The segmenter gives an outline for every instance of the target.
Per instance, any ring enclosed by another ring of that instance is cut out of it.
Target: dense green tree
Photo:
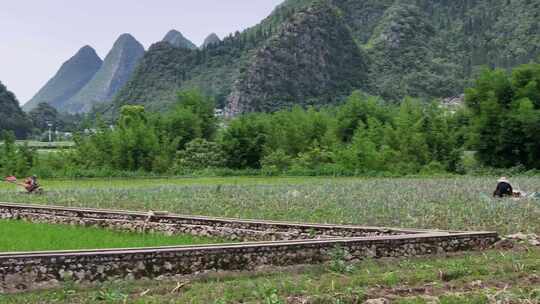
[[[213,139],[217,129],[217,120],[214,114],[215,106],[213,100],[202,95],[199,91],[192,90],[190,91],[184,91],[179,93],[176,105],[172,110],[163,116],[159,115],[155,118],[159,130],[162,130],[167,137],[176,139],[178,143],[178,149],[182,150],[186,144],[198,138],[203,138],[209,140]]]
[[[29,175],[33,166],[37,159],[35,150],[30,148],[26,145],[15,145],[15,132],[3,130],[0,135],[0,140],[3,142],[0,146],[0,174],[3,176],[11,175],[22,176]]]
[[[396,160],[399,173],[413,172],[417,172],[425,165],[429,164],[429,150],[426,138],[426,134],[422,132],[424,114],[422,106],[417,101],[410,99],[405,99],[400,106],[399,112],[395,118],[395,142],[391,142],[391,148],[396,151],[398,156]]]
[[[345,104],[338,109],[337,116],[337,124],[338,122],[337,130],[340,140],[347,142],[351,141],[360,124],[366,125],[369,118],[376,119],[381,122],[385,122],[389,120],[392,115],[393,108],[389,106],[383,106],[378,98],[366,95],[359,91],[356,91],[347,99]]]
[[[261,161],[261,168],[268,173],[277,173],[284,172],[288,170],[292,164],[293,160],[291,156],[289,156],[286,152],[281,149],[277,149],[266,155]]]
[[[27,118],[26,114],[22,111],[17,100],[15,96],[12,92],[8,91],[6,87],[0,82],[0,131],[7,131],[5,130],[13,131],[17,138],[25,138],[29,134],[31,127],[31,121]]]
[[[154,157],[159,154],[161,147],[156,133],[153,127],[148,122],[143,108],[139,106],[126,106],[122,108],[122,112],[117,129],[111,132],[110,131],[112,147],[111,160],[114,168],[129,170],[137,170],[141,169],[149,171],[153,169]]]
[[[234,169],[253,168],[261,168],[261,161],[264,156],[264,149],[268,139],[269,123],[264,115],[256,114],[251,114],[232,120],[221,136],[221,143],[227,159],[227,166]]]
[[[188,110],[192,112],[196,116],[199,121],[201,136],[206,139],[211,139],[215,134],[217,127],[217,120],[215,116],[215,101],[212,99],[205,96],[198,90],[188,90],[179,92],[177,100],[178,108]]]
[[[52,106],[46,103],[40,103],[29,112],[28,115],[32,123],[34,130],[38,130],[40,132],[46,132],[49,128],[47,123],[52,123],[52,131],[76,132],[90,126],[85,126],[85,120],[97,120],[97,117],[86,117],[85,115],[79,114],[60,113]]]
[[[77,148],[75,154],[75,158],[76,162],[88,168],[93,168],[108,167],[113,169],[134,171],[139,170],[143,170],[150,171],[154,169],[155,161],[165,151],[171,153],[167,145],[169,142],[159,140],[155,127],[151,125],[142,107],[136,106],[126,106],[122,108],[122,114],[117,125],[112,129],[104,125],[100,126],[96,129],[94,134],[77,139]]]
[[[32,121],[33,126],[39,130],[39,131],[43,132],[49,129],[48,124],[50,123],[56,129],[62,129],[62,124],[59,118],[59,114],[57,110],[53,107],[46,103],[40,103],[28,113],[29,116]]]
[[[464,149],[475,149],[483,164],[498,167],[522,165],[529,169],[539,167],[540,111],[535,103],[537,96],[537,66],[525,66],[515,70],[512,75],[498,70],[485,70],[466,96],[467,108],[449,109],[435,102],[431,103],[407,97],[397,106],[355,91],[342,106],[321,109],[297,107],[268,114],[263,113],[243,115],[225,122],[214,137],[217,124],[211,101],[195,91],[182,93],[174,110],[164,114],[148,113],[140,106],[124,106],[114,129],[103,125],[92,134],[77,141],[78,163],[88,167],[101,166],[130,171],[141,170],[159,172],[183,172],[224,166],[233,169],[263,169],[265,173],[296,172],[338,172],[348,174],[377,174],[384,172],[395,174],[409,174],[447,172],[463,172],[462,157]]]
[[[326,111],[317,111],[312,108],[304,110],[299,107],[296,107],[289,111],[280,111],[270,115],[266,116],[269,121],[269,132],[267,141],[265,148],[271,151],[280,150],[285,151],[290,157],[295,157],[300,153],[305,152],[316,146],[330,146],[336,141],[332,133],[336,127],[334,121]]]
[[[381,159],[376,146],[370,139],[367,133],[368,133],[363,123],[360,122],[350,144],[346,148],[339,151],[337,155],[338,156],[337,160],[341,165],[343,167],[352,172],[359,173],[366,173],[382,169],[382,159]]]
[[[538,157],[540,146],[538,131],[540,127],[540,64],[528,64],[516,68],[511,75],[502,70],[496,70],[485,69],[476,81],[474,86],[466,91],[466,102],[472,114],[472,128],[471,141],[479,159],[484,165],[496,167],[508,167],[522,165],[528,168],[540,168]]]
[[[218,143],[214,142],[210,142],[202,138],[198,138],[187,144],[185,150],[180,151],[178,154],[177,166],[179,170],[198,170],[212,168],[222,168],[225,164],[225,158],[222,150]]]

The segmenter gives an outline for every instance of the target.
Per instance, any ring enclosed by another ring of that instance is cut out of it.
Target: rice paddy
[[[495,199],[491,197],[497,177],[458,177],[454,178],[373,178],[369,179],[355,178],[197,178],[175,179],[104,179],[72,181],[55,180],[42,182],[47,192],[42,196],[21,195],[12,185],[5,184],[0,187],[1,200],[10,202],[147,211],[158,210],[182,214],[292,221],[436,229],[461,230],[488,230],[506,234],[518,232],[540,233],[540,200],[529,200]],[[516,187],[528,192],[540,191],[540,177],[516,177],[511,180]]]
[[[16,252],[39,251],[64,250],[100,249],[119,248],[130,248],[164,246],[173,246],[218,243],[223,241],[213,238],[196,237],[188,235],[183,235],[167,236],[163,234],[153,234],[124,232],[114,231],[96,228],[87,228],[62,225],[37,224],[20,221],[14,221],[0,220],[0,252]]]

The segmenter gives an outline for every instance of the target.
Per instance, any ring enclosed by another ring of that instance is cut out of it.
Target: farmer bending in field
[[[514,195],[513,189],[510,183],[506,177],[502,177],[497,181],[498,183],[496,189],[493,194],[493,197],[501,197],[499,198],[508,197],[513,197]]]
[[[32,176],[27,178],[26,178],[24,182],[21,186],[22,186],[26,189],[28,193],[32,193],[40,188],[40,186],[35,175]]]
[[[34,174],[33,176],[27,178],[21,183],[17,183],[17,178],[13,176],[7,177],[5,181],[16,184],[24,188],[27,192],[28,193],[40,193],[42,190],[37,180],[37,178]]]

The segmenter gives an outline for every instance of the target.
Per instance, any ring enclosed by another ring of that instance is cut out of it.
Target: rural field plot
[[[372,179],[350,178],[212,178],[190,179],[127,179],[64,181],[60,180],[42,181],[47,191],[45,196],[28,196],[19,194],[12,185],[0,185],[1,201],[65,206],[146,211],[151,210],[161,210],[179,214],[186,214],[238,218],[360,225],[472,231],[496,231],[502,234],[521,233],[540,233],[540,200],[522,200],[518,201],[493,199],[491,194],[495,186],[496,177],[461,177],[457,178],[404,178],[394,179],[376,178]],[[517,177],[512,179],[516,186],[527,192],[540,192],[540,177]]]
[[[63,225],[57,225],[33,223],[18,221],[14,221],[0,220],[0,252],[46,251],[61,250],[99,249],[116,248],[126,248],[187,245],[219,243],[224,241],[216,238],[202,237],[196,237],[189,235],[183,235],[167,236],[163,234],[155,233],[145,233],[121,232],[89,227],[86,228]]]
[[[391,179],[327,178],[235,178],[100,180],[63,181],[59,180],[43,181],[46,191],[44,196],[29,196],[18,193],[7,184],[0,187],[2,201],[37,205],[129,210],[137,211],[132,216],[141,217],[149,210],[204,216],[370,226],[436,229],[458,231],[495,231],[503,235],[519,232],[540,233],[540,204],[534,200],[497,200],[490,197],[495,178],[413,178]],[[60,291],[49,291],[16,295],[0,295],[0,300],[7,303],[39,303],[44,300],[60,303],[360,303],[365,300],[384,295],[391,295],[396,303],[429,303],[429,299],[437,298],[440,303],[489,303],[494,296],[524,300],[540,299],[540,280],[535,279],[540,268],[540,250],[532,248],[502,252],[496,250],[434,259],[409,257],[397,260],[367,260],[350,264],[340,250],[331,253],[332,257],[328,265],[304,266],[300,271],[290,268],[275,271],[211,274],[205,279],[181,283],[159,283],[144,280],[136,282],[127,281],[99,284],[91,288],[67,287]],[[160,236],[147,242],[144,246],[179,245],[218,243],[220,238],[196,237],[185,239],[183,235],[174,240]],[[512,180],[525,191],[538,191],[540,178],[519,177]],[[121,242],[140,242],[135,234],[133,238]],[[179,293],[176,287],[186,285],[185,290]],[[166,218],[157,222],[167,224],[170,219]],[[499,293],[504,284],[508,285],[504,293]],[[119,248],[122,243],[114,246],[97,248]]]

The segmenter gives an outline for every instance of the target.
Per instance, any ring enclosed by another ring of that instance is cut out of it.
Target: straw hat
[[[508,179],[506,178],[508,177],[502,177],[496,182],[500,183],[502,182],[506,183],[510,183]]]

